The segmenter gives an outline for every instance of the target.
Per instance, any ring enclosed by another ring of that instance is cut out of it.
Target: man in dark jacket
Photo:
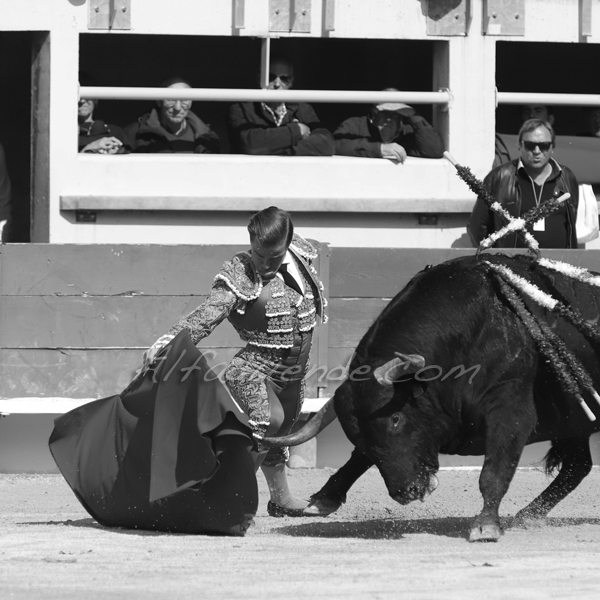
[[[312,106],[306,103],[258,102],[235,103],[230,107],[228,124],[232,148],[238,153],[257,155],[331,156],[335,150],[332,134],[322,126]],[[294,79],[294,71],[292,63],[287,59],[273,57],[270,62],[269,82],[267,90],[287,90],[292,87]]]
[[[102,120],[94,118],[94,111],[98,104],[98,100],[80,99],[78,105],[78,152],[104,154],[121,154],[130,152],[129,141],[124,131],[119,127],[115,125],[106,123]]]
[[[107,123],[93,116],[99,104],[99,100],[80,98],[78,102],[78,152],[102,154],[122,154],[130,152],[129,141],[123,129],[116,125]],[[79,77],[80,86],[89,86],[94,85],[94,81],[88,73],[80,70]]]
[[[559,165],[552,157],[555,141],[554,131],[550,122],[540,119],[529,119],[521,127],[518,138],[520,158],[494,168],[485,178],[484,185],[494,198],[512,216],[519,217],[540,204],[569,192],[570,198],[549,216],[530,226],[528,230],[539,243],[540,248],[577,248],[577,237],[575,228],[579,196],[578,183],[572,171],[567,167]],[[467,225],[467,230],[475,247],[486,237],[506,225],[506,219],[488,207],[482,198],[478,198]],[[515,233],[498,240],[495,247],[526,247],[525,242]]]
[[[134,152],[143,153],[220,153],[220,142],[216,133],[196,115],[191,111],[192,101],[188,100],[162,100],[157,103],[157,108],[139,118],[138,121],[128,126],[127,133]],[[174,88],[191,88],[190,84],[185,80],[178,77],[174,77],[164,81],[161,87]]]
[[[344,121],[334,133],[336,153],[340,155],[376,158],[385,158],[403,163],[407,156],[430,158],[441,158],[444,150],[443,142],[437,130],[433,127],[411,107],[405,104],[386,102],[373,106],[369,116],[353,117]],[[383,91],[398,91],[391,88]]]

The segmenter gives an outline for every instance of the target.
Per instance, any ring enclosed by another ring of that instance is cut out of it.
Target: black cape
[[[243,535],[257,511],[258,497],[252,437],[247,418],[209,367],[204,357],[184,330],[161,351],[157,367],[138,377],[120,394],[86,404],[57,418],[49,442],[50,451],[61,472],[83,506],[101,525],[187,533],[215,533]]]

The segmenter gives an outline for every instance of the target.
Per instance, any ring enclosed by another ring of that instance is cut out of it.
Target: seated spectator
[[[4,242],[8,241],[7,236],[8,231],[11,211],[11,185],[8,173],[5,154],[3,146],[0,143],[0,239]]]
[[[368,116],[352,117],[344,121],[334,133],[336,154],[376,158],[386,158],[403,163],[407,156],[430,158],[441,158],[444,150],[443,142],[438,132],[421,116],[411,107],[405,104],[388,102],[374,105]],[[398,91],[395,89],[389,88],[383,91]]]
[[[596,137],[600,137],[600,107],[593,107],[585,109],[586,114],[586,118],[588,127],[585,134],[582,135]]]
[[[130,146],[124,131],[119,127],[115,125],[108,125],[102,120],[94,118],[94,112],[100,101],[80,98],[78,105],[78,123],[79,127],[78,140],[78,152],[108,154],[126,153],[130,152]],[[80,73],[80,85],[90,85],[89,78],[86,74]]]
[[[530,119],[540,119],[549,122],[554,128],[555,118],[553,112],[553,107],[541,104],[532,104],[520,105],[520,126],[526,121]]]
[[[260,102],[238,102],[230,107],[228,123],[232,147],[237,152],[245,154],[260,155],[332,156],[334,150],[333,135],[322,126],[312,106],[306,103]],[[294,71],[292,63],[287,59],[273,57],[270,62],[269,84],[267,90],[288,90],[292,87],[294,79]]]
[[[129,138],[134,152],[141,153],[220,153],[220,141],[216,133],[194,113],[190,110],[192,105],[192,100],[163,100],[157,102],[157,107],[141,117],[134,123],[127,127],[127,134]],[[190,84],[184,79],[177,77],[172,77],[162,83],[160,87],[173,88],[191,88]]]
[[[541,104],[527,104],[519,106],[520,126],[526,121],[534,118],[546,121],[553,126],[555,119],[552,107]],[[511,161],[513,157],[500,134],[496,133],[495,138],[495,155],[492,168]],[[518,151],[514,151],[514,157],[518,155]]]

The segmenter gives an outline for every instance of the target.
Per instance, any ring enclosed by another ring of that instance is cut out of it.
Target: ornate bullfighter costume
[[[157,366],[142,372],[122,393],[86,404],[58,418],[48,445],[63,475],[87,511],[103,525],[191,533],[221,533],[243,536],[258,508],[258,491],[253,450],[266,432],[287,433],[300,412],[313,330],[325,304],[317,274],[311,264],[318,254],[314,247],[296,234],[285,258],[299,279],[300,292],[285,284],[279,276],[265,283],[255,269],[250,254],[243,251],[224,263],[205,302],[153,344],[162,350]],[[232,360],[224,372],[225,385],[211,374],[210,366],[195,345],[227,317],[247,344]],[[268,466],[281,465],[288,453],[278,450],[269,452],[262,464]],[[284,414],[271,424],[270,403],[280,403]],[[172,373],[187,373],[181,378]]]
[[[289,431],[300,412],[304,394],[304,377],[307,371],[313,331],[319,318],[326,319],[323,314],[325,303],[322,293],[322,285],[311,262],[318,257],[315,247],[295,233],[286,257],[294,262],[301,285],[298,290],[285,283],[283,277],[275,277],[266,283],[256,271],[250,252],[241,252],[225,263],[215,278],[210,294],[204,303],[181,320],[156,342],[161,347],[183,329],[189,330],[192,341],[196,344],[208,335],[227,317],[247,346],[238,352],[224,371],[224,380],[233,397],[248,415],[254,436],[259,442],[266,433],[283,435]],[[284,420],[276,432],[270,429],[270,404],[278,402],[283,406]],[[263,464],[269,466],[284,463],[288,450],[275,449],[268,453]]]

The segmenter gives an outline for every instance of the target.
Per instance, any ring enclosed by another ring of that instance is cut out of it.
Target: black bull
[[[596,323],[600,314],[600,289],[541,266],[530,258],[495,255],[454,259],[418,273],[384,310],[360,341],[349,367],[349,375],[326,406],[300,431],[287,437],[267,440],[271,445],[298,444],[312,437],[337,416],[345,433],[355,447],[350,459],[312,498],[306,513],[322,517],[339,508],[352,484],[373,464],[379,468],[390,495],[402,504],[425,497],[434,488],[439,454],[462,455],[486,455],[480,477],[483,508],[472,524],[469,540],[497,540],[501,534],[498,507],[509,487],[525,445],[550,440],[553,444],[545,459],[548,473],[560,467],[557,477],[535,500],[517,514],[517,520],[543,517],[578,485],[593,467],[588,437],[600,428],[597,421],[591,421],[573,395],[560,386],[556,370],[510,301],[507,287],[485,261],[506,266],[578,312],[584,321]],[[560,339],[577,364],[593,379],[595,389],[600,388],[599,344],[559,315],[543,308],[521,293],[526,311]],[[585,401],[599,418],[600,406],[584,391]]]

